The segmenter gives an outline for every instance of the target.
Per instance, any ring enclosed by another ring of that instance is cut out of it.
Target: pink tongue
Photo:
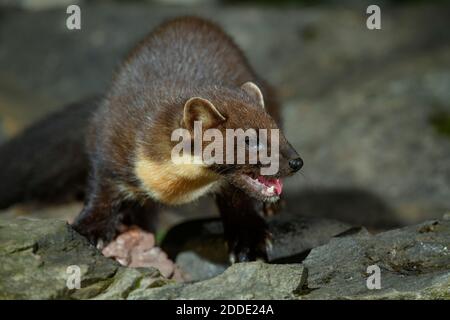
[[[275,194],[280,195],[282,191],[282,183],[280,179],[268,179],[262,176],[261,176],[257,178],[259,181],[269,187],[274,186],[275,190]]]
[[[275,188],[276,194],[279,195],[281,194],[282,190],[282,183],[280,179],[273,179],[272,181]]]

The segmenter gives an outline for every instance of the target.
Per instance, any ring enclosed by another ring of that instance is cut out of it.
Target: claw
[[[98,250],[102,250],[104,247],[104,243],[102,239],[98,239],[96,246],[96,247]]]

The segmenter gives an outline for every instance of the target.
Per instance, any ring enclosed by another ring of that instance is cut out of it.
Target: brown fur
[[[279,114],[274,94],[263,81],[256,76],[241,51],[234,43],[217,25],[199,18],[179,18],[163,24],[149,35],[133,50],[115,76],[112,86],[92,122],[88,142],[88,147],[91,163],[91,177],[86,205],[74,225],[77,230],[95,242],[100,238],[108,241],[114,236],[116,225],[121,218],[119,214],[123,201],[131,199],[141,203],[153,201],[169,204],[178,204],[192,201],[205,193],[217,192],[219,208],[226,224],[234,225],[254,221],[249,225],[242,225],[234,232],[226,225],[230,250],[239,260],[252,259],[265,254],[266,231],[256,232],[256,238],[249,238],[248,229],[264,227],[264,223],[259,215],[265,206],[259,199],[252,199],[251,189],[239,178],[243,173],[252,174],[260,168],[256,165],[229,166],[176,165],[170,161],[170,154],[175,142],[170,141],[172,131],[180,127],[191,130],[193,120],[202,120],[206,127],[214,127],[224,132],[226,128],[258,129],[278,128]],[[287,162],[299,156],[281,134],[281,168],[276,177],[293,174]],[[239,212],[247,212],[248,217],[243,221],[239,221]],[[226,195],[231,195],[235,200],[226,203]]]

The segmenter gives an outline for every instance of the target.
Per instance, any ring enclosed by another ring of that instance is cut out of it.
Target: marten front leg
[[[232,262],[236,262],[253,261],[259,259],[267,260],[267,250],[270,245],[271,235],[268,230],[266,222],[263,217],[264,211],[264,203],[251,198],[240,190],[232,186],[228,186],[215,196],[221,216],[224,228],[224,232]]]
[[[72,225],[74,229],[82,235],[88,238],[91,243],[95,245],[99,244],[100,239],[106,244],[113,240],[117,233],[117,229],[122,217],[120,213],[120,209],[121,203],[113,190],[105,186],[95,184],[87,195],[87,200],[83,209]]]

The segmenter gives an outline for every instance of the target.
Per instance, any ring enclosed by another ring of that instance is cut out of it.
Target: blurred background
[[[244,50],[254,68],[276,88],[282,101],[286,135],[306,162],[302,173],[286,181],[286,210],[305,216],[326,217],[379,230],[441,217],[450,211],[450,4],[445,1],[328,1],[262,0],[258,1],[184,0],[127,1],[63,0],[0,0],[0,142],[4,142],[20,132],[31,123],[66,105],[91,95],[105,92],[121,58],[151,29],[168,18],[188,14],[195,14],[218,22]],[[161,223],[165,228],[187,218],[216,215],[217,211],[210,200],[205,199],[191,206],[167,210],[161,217]],[[50,208],[18,206],[8,210],[9,215],[32,214],[39,217],[54,216],[73,217],[82,206],[79,202]],[[82,30],[67,30],[66,25],[66,9],[69,4],[78,4],[81,9]],[[370,3],[381,6],[381,30],[368,30],[366,26],[366,8]]]

